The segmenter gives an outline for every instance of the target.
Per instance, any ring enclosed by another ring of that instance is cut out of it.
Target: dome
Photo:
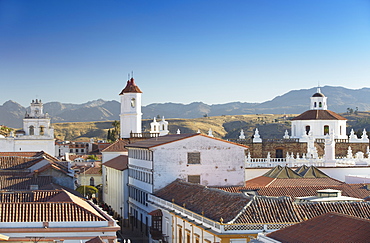
[[[312,97],[325,97],[325,95],[321,93],[315,93],[315,95],[314,93]]]

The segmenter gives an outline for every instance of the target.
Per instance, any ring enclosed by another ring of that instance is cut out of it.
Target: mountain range
[[[171,103],[156,103],[147,105],[142,107],[143,119],[151,119],[158,116],[168,118],[196,118],[206,116],[237,115],[250,114],[299,114],[309,109],[310,102],[310,98],[316,91],[316,88],[309,89],[293,90],[266,102],[258,103],[234,102],[223,104],[214,104],[210,105],[200,102],[194,102],[189,104]],[[106,101],[100,99],[81,104],[72,104],[56,102],[52,102],[44,103],[44,111],[50,115],[53,123],[66,122],[105,121],[114,120],[119,120],[120,103],[114,100],[110,101]],[[323,94],[328,97],[328,108],[333,111],[339,113],[346,112],[348,108],[355,110],[366,111],[370,111],[370,88],[354,89],[349,89],[342,87],[325,86],[321,88]],[[22,127],[22,120],[29,107],[24,107],[14,101],[10,100],[0,106],[0,124],[16,128]]]

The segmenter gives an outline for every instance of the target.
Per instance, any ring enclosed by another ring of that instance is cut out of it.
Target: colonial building
[[[291,138],[305,139],[310,133],[314,139],[324,139],[327,134],[333,133],[335,139],[348,139],[346,131],[346,125],[347,119],[332,111],[328,110],[327,99],[318,87],[317,91],[311,98],[310,110],[307,111],[296,117],[292,119],[291,130]]]
[[[313,158],[324,157],[325,151],[325,140],[329,135],[332,139],[331,143],[333,147],[334,158],[347,157],[349,146],[352,154],[360,152],[364,153],[368,152],[369,140],[364,129],[361,139],[357,137],[352,130],[347,137],[346,125],[347,119],[328,109],[328,99],[321,91],[319,87],[316,93],[311,97],[310,104],[310,109],[292,119],[291,124],[291,136],[287,130],[282,138],[270,139],[264,139],[260,137],[258,129],[256,129],[253,139],[246,139],[243,133],[236,142],[250,146],[250,154],[251,158],[285,158],[289,157],[300,158]]]
[[[269,233],[310,219],[330,212],[339,213],[362,219],[370,219],[370,206],[369,202],[351,200],[341,201],[335,196],[330,196],[333,201],[297,201],[289,196],[268,196],[252,195],[244,193],[232,193],[178,180],[176,180],[148,197],[148,203],[153,209],[152,213],[151,232],[153,242],[203,242],[238,243],[247,242],[256,237],[258,233],[265,232]]]
[[[178,178],[191,182],[207,186],[226,185],[244,185],[244,172],[245,156],[247,147],[243,145],[237,144],[198,133],[195,134],[182,134],[168,135],[136,142],[131,144],[126,145],[128,152],[128,165],[129,177],[128,186],[129,198],[128,198],[130,214],[134,220],[132,224],[147,234],[151,221],[151,217],[148,213],[153,210],[148,204],[148,196],[166,186]]]
[[[23,120],[23,130],[20,130],[7,136],[0,135],[0,152],[19,152],[44,151],[49,154],[53,156],[55,155],[54,133],[54,129],[51,125],[49,115],[43,113],[43,104],[40,100],[36,99],[35,102],[33,99],[30,107],[31,111],[26,114]]]

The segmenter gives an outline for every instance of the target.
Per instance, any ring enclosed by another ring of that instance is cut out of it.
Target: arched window
[[[34,135],[34,126],[31,125],[29,128],[29,135]]]
[[[317,107],[317,103],[315,101],[314,103],[314,107]]]
[[[339,134],[342,135],[342,126],[340,126],[339,129]]]
[[[322,107],[322,102],[319,102],[319,107]]]
[[[324,135],[330,134],[329,133],[329,127],[330,126],[326,125],[324,127]]]
[[[131,101],[131,107],[133,107],[134,108],[136,104],[136,102],[135,98],[132,98]]]
[[[305,128],[306,134],[307,135],[308,135],[310,131],[310,127],[308,124]]]
[[[40,126],[40,135],[44,135],[44,130],[45,130],[43,126]]]
[[[90,179],[90,186],[94,186],[94,178],[92,176]]]

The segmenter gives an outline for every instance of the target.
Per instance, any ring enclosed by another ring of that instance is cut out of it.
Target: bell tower
[[[327,96],[326,98],[324,94],[322,94],[320,89],[318,86],[317,91],[311,98],[310,110],[327,110]]]
[[[142,123],[141,100],[141,96],[142,92],[136,84],[133,77],[127,81],[126,87],[121,91],[120,95],[121,99],[120,126],[120,138],[130,138],[130,133],[142,133]]]
[[[35,139],[38,138],[40,139],[45,137],[54,138],[54,130],[50,123],[50,118],[47,113],[45,115],[43,112],[43,104],[41,100],[35,99],[37,100],[32,100],[32,102],[30,108],[30,113],[26,115],[24,119],[23,120],[23,129],[25,133],[25,135],[32,136],[36,136]]]

